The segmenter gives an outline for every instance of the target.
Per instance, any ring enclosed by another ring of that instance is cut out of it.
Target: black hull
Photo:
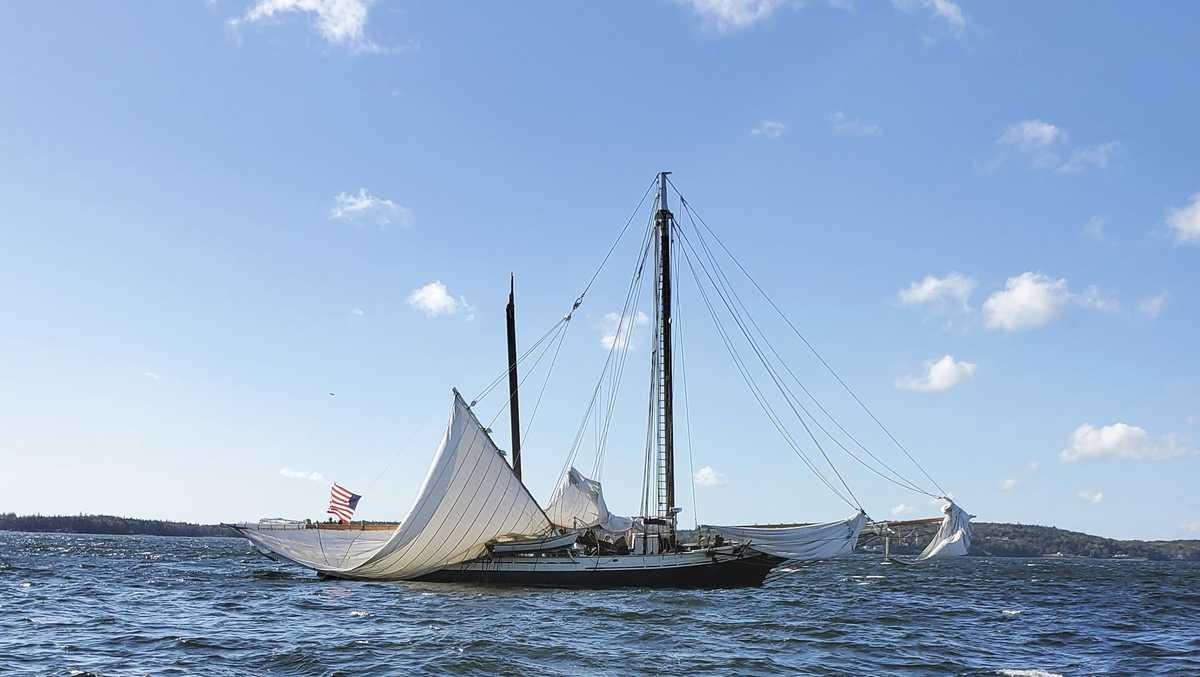
[[[441,569],[414,580],[425,582],[576,588],[610,588],[627,587],[650,588],[707,588],[711,589],[761,586],[772,569],[785,560],[768,555],[760,555],[687,566],[668,566],[624,569],[555,571],[552,567],[533,570],[516,570],[499,567],[491,567],[485,562],[474,563],[468,567]]]

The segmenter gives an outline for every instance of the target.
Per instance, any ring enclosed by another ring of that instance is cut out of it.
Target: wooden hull
[[[663,555],[577,558],[567,557],[522,557],[482,559],[451,566],[425,575],[415,580],[430,582],[575,588],[609,588],[628,587],[651,588],[729,588],[761,586],[770,571],[784,560],[765,554],[752,552],[742,556],[714,556],[702,553],[684,553]]]

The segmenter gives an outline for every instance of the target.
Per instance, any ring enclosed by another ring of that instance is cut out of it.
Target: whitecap
[[[1058,673],[1054,673],[1038,669],[1000,669],[996,673],[1007,677],[1064,677]]]
[[[1020,610],[1015,610],[1003,609],[1002,614],[1006,616],[1016,616],[1021,614],[1023,612]]]
[[[369,612],[358,610],[350,611],[350,615],[356,617],[366,617],[370,615]]]

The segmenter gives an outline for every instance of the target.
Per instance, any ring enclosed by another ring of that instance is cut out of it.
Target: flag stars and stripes
[[[340,523],[346,523],[350,522],[361,496],[353,493],[335,482],[332,484],[330,501],[327,513],[331,514],[337,517]]]

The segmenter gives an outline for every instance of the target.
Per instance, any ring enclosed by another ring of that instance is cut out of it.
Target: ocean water
[[[811,565],[763,588],[717,591],[511,589],[428,584],[321,581],[305,571],[261,558],[242,540],[0,533],[0,675],[196,675],[561,674],[615,674],[1024,675],[1200,675],[1200,564],[1187,563],[967,558],[910,567],[886,565],[870,555]]]

